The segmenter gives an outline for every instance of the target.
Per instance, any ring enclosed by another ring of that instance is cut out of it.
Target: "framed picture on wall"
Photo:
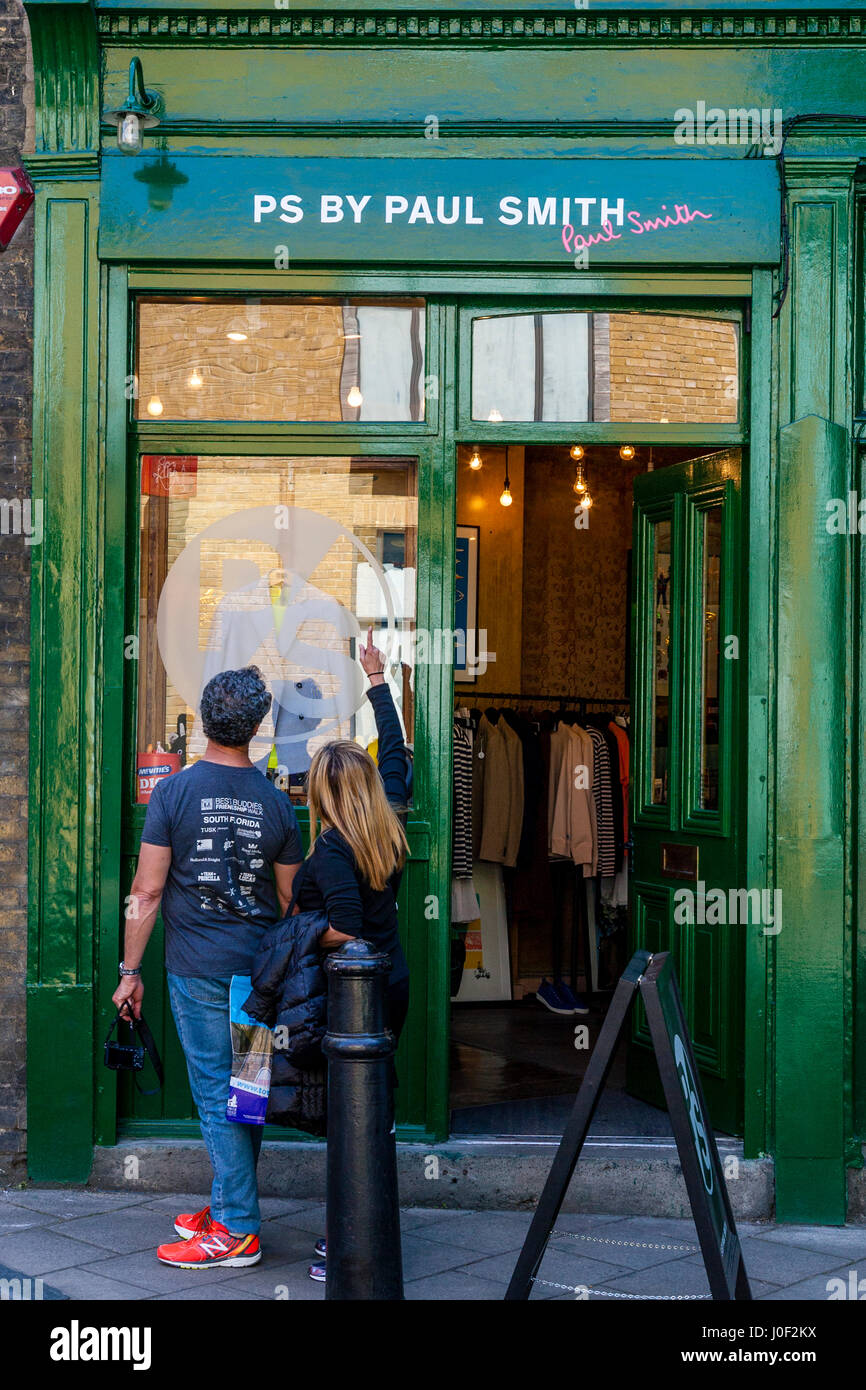
[[[479,526],[457,525],[456,532],[455,626],[454,680],[461,683],[473,683],[477,680],[478,634],[477,599],[478,584]]]

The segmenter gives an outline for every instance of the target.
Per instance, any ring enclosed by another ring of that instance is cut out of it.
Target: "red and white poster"
[[[11,242],[15,232],[35,199],[35,191],[24,168],[0,169],[0,250],[5,250]]]

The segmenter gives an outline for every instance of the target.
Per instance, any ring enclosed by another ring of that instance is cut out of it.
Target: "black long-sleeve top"
[[[348,936],[360,937],[390,956],[389,989],[408,978],[408,965],[399,939],[397,900],[403,870],[395,870],[383,890],[375,890],[360,872],[349,844],[337,829],[329,828],[320,835],[305,865],[297,901],[301,911],[325,911],[331,928]],[[378,735],[378,769],[389,802],[398,810],[406,809],[409,792],[409,762],[396,709],[387,683],[369,688],[367,695],[373,707]]]

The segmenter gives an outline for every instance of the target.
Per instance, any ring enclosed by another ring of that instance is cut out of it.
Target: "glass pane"
[[[720,577],[722,534],[722,508],[720,504],[703,513],[702,617],[703,621],[701,695],[701,730],[700,807],[709,810],[719,810],[719,746],[720,742],[719,709],[720,673]]]
[[[472,326],[472,418],[477,421],[570,422],[574,421],[736,424],[739,410],[738,325],[732,321],[686,315],[581,313],[564,312],[476,318]]]
[[[472,356],[472,419],[488,421],[581,421],[590,419],[590,338],[591,316],[587,314],[557,313],[480,318],[473,321]]]
[[[666,518],[653,524],[653,645],[652,668],[652,705],[651,804],[666,805],[668,800],[670,725],[671,585],[671,520]]]
[[[138,304],[136,417],[142,419],[202,419],[252,421],[387,422],[424,420],[424,301],[313,301],[264,299],[185,300],[141,299]]]
[[[256,664],[273,696],[272,708],[249,750],[252,760],[297,800],[304,800],[304,777],[313,751],[322,742],[341,735],[370,747],[377,734],[356,649],[370,624],[387,660],[389,681],[410,743],[413,739],[417,509],[416,462],[407,458],[147,456],[142,458],[138,732],[137,741],[138,801],[146,801],[155,778],[173,773],[201,756],[207,746],[197,713],[202,687],[218,671]]]

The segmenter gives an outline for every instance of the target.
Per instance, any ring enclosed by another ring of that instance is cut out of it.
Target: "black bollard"
[[[322,1047],[328,1059],[327,1207],[326,1300],[403,1300],[403,1288],[395,1136],[393,1130],[393,1036],[385,1027],[384,993],[390,960],[359,939],[347,943],[325,961],[329,979],[328,1028]]]

